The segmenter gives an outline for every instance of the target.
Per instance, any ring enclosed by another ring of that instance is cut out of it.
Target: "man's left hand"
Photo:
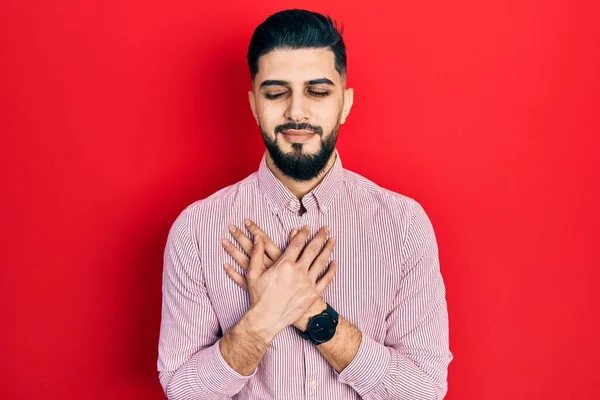
[[[246,270],[249,262],[249,254],[251,254],[253,246],[253,241],[244,234],[239,228],[234,225],[230,225],[229,230],[232,235],[240,245],[245,252],[241,252],[233,243],[223,238],[223,246],[225,249],[240,266],[242,269]],[[247,228],[254,236],[259,235],[263,238],[263,242],[265,246],[265,250],[264,263],[266,269],[272,266],[279,258],[283,252],[262,229],[259,228],[257,224],[246,218],[245,223]],[[326,309],[327,303],[320,297],[303,316],[293,324],[294,326],[302,331],[306,330],[309,318],[322,312]],[[232,280],[242,288],[248,290],[246,279],[232,268],[226,270]],[[298,233],[298,229],[293,229],[290,235],[290,240]]]

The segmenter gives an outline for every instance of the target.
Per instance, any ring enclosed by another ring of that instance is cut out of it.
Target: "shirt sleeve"
[[[219,345],[221,330],[216,314],[208,297],[201,269],[201,263],[197,245],[192,238],[189,227],[189,206],[177,218],[170,229],[164,253],[164,261],[162,291],[162,317],[161,321],[157,364],[160,382],[168,399],[225,399],[235,395],[256,372],[249,376],[243,376],[231,368],[223,358]]]
[[[354,359],[338,376],[338,380],[351,386],[363,398],[368,400],[383,399],[443,399],[447,391],[447,370],[453,356],[449,349],[448,315],[445,297],[445,287],[440,270],[437,243],[430,220],[420,204],[414,201],[408,229],[402,248],[402,274],[394,306],[386,318],[387,333],[384,343],[379,343],[363,334],[361,343]]]

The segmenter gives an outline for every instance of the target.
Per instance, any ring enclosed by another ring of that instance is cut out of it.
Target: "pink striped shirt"
[[[423,208],[413,199],[380,187],[367,179],[344,168],[336,149],[336,162],[320,184],[301,199],[306,212],[300,215],[301,203],[270,171],[263,156],[258,171],[244,179],[188,206],[178,215],[169,232],[164,255],[162,316],[159,344],[158,367],[160,383],[169,399],[442,399],[447,391],[447,368],[453,357],[448,345],[448,320],[444,283],[440,272],[437,243],[431,223]],[[293,327],[288,327],[277,335],[252,376],[242,376],[230,367],[222,356],[218,343],[223,334],[237,323],[249,307],[249,296],[227,276],[222,264],[228,262],[243,274],[242,270],[222,247],[220,238],[227,238],[237,244],[227,229],[232,223],[252,237],[243,224],[244,218],[251,218],[282,250],[288,245],[290,230],[308,224],[311,228],[310,239],[322,225],[327,225],[337,243],[331,258],[338,262],[338,271],[322,298],[363,333],[358,352],[352,362],[338,375],[314,345],[299,336]]]

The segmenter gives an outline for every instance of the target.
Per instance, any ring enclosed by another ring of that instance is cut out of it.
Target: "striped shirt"
[[[447,368],[453,356],[449,349],[448,319],[444,283],[440,272],[437,243],[430,220],[420,204],[408,197],[383,188],[358,174],[343,168],[339,154],[336,149],[336,161],[321,182],[299,201],[270,171],[264,154],[258,170],[244,179],[186,207],[175,220],[169,232],[164,254],[162,314],[157,363],[160,383],[169,399],[442,399],[447,392]],[[291,230],[306,225],[311,226],[311,239],[320,227],[326,224],[337,243],[330,260],[335,259],[338,265],[337,273],[321,297],[363,333],[356,357],[339,375],[330,365],[314,345],[299,336],[293,326],[287,327],[276,336],[254,373],[249,376],[240,375],[227,364],[220,351],[219,341],[223,334],[237,323],[249,308],[249,295],[229,278],[222,266],[227,262],[243,275],[242,270],[220,244],[223,237],[238,245],[227,228],[233,223],[252,239],[243,222],[245,218],[251,219],[282,249],[286,248]]]

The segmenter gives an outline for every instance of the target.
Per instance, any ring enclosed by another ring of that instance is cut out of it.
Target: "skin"
[[[327,306],[320,296],[333,279],[336,269],[335,260],[327,267],[326,262],[333,251],[335,240],[327,237],[327,227],[323,227],[307,245],[309,226],[292,233],[290,243],[284,251],[280,250],[257,225],[249,221],[254,237],[252,241],[234,226],[229,227],[247,254],[235,253],[233,244],[224,241],[223,245],[245,271],[245,278],[228,265],[223,266],[229,277],[250,293],[250,308],[235,326],[225,333],[220,342],[220,349],[224,359],[238,373],[247,376],[253,373],[276,335],[291,324],[305,331],[309,318],[324,311]],[[328,49],[275,50],[259,58],[259,71],[248,94],[252,113],[263,134],[277,143],[279,150],[287,154],[303,153],[313,155],[319,152],[322,140],[335,133],[337,127],[345,122],[353,103],[353,90],[346,87],[345,78],[336,71],[333,53]],[[334,338],[329,342],[316,346],[336,371],[341,372],[354,358],[362,338],[361,332],[341,316]],[[271,171],[299,200],[319,184],[335,162],[335,151],[319,175],[311,179],[299,181],[280,171],[267,151],[266,162]],[[288,141],[282,132],[275,133],[276,127],[288,123],[306,123],[319,128],[322,134],[316,134],[307,142],[300,144],[292,139]],[[318,275],[326,269],[326,273],[317,281]]]
[[[254,244],[236,225],[231,225],[229,229],[235,239],[242,247],[246,253],[241,252],[234,244],[225,239],[222,242],[225,249],[246,272],[246,277],[242,276],[228,264],[224,264],[227,274],[241,287],[249,292],[251,308],[256,302],[257,295],[255,291],[263,289],[255,286],[252,281],[248,282],[248,271],[251,259],[245,254],[252,254]],[[334,238],[327,239],[328,227],[323,227],[316,236],[314,241],[307,246],[314,246],[313,252],[321,251],[318,257],[325,257],[321,260],[317,260],[308,272],[309,279],[316,284],[316,292],[320,296],[331,280],[324,277],[317,281],[317,277],[325,267],[325,263],[334,250],[335,242]],[[263,239],[265,246],[262,263],[264,270],[272,267],[281,257],[283,253],[271,239],[251,220],[246,220],[248,229],[253,233],[254,237],[259,237]],[[319,297],[303,315],[293,322],[294,326],[302,330],[306,330],[309,318],[325,310],[326,306],[325,302]],[[333,260],[329,268],[332,278],[335,273],[337,262]],[[289,238],[294,238],[298,231],[294,229]]]
[[[330,341],[317,345],[317,348],[334,369],[339,373],[350,364],[357,352],[362,339],[362,333],[348,321],[340,315],[336,333]],[[233,243],[225,240],[223,246],[236,262],[247,272],[250,260],[246,254],[253,254],[254,246],[249,238],[235,225],[231,225],[229,229],[236,240],[245,252],[240,251]],[[260,228],[256,223],[250,220],[246,220],[246,225],[249,231],[256,237],[261,237],[265,245],[265,252],[262,257],[263,269],[269,269],[281,258],[283,253],[277,246]],[[326,309],[326,304],[320,297],[303,316],[292,324],[300,330],[306,330],[309,318],[320,313]],[[246,290],[251,290],[252,284],[248,283],[247,279],[226,263],[226,270],[228,274],[238,285]],[[330,265],[327,273],[317,282],[317,290],[321,292],[330,284],[338,264],[333,260]],[[329,238],[325,246],[326,252],[321,256],[326,257],[333,252],[335,242],[333,238]],[[314,274],[310,275],[311,279],[316,279],[321,270],[314,269]],[[292,240],[298,231],[294,229],[291,234]],[[320,239],[315,245],[322,243]],[[320,233],[327,228],[323,227]],[[308,247],[314,243],[309,243]]]
[[[250,308],[237,324],[224,335],[220,342],[220,348],[224,359],[233,369],[243,375],[249,375],[255,370],[270,344],[277,334],[300,319],[319,298],[319,294],[331,281],[335,273],[335,267],[328,270],[318,283],[314,280],[325,269],[327,261],[333,250],[331,242],[323,248],[327,235],[326,229],[322,229],[304,248],[310,232],[308,227],[303,227],[291,240],[286,250],[267,268],[264,262],[266,246],[263,238],[257,234],[254,238],[254,244],[247,264],[245,280],[251,303]],[[225,269],[231,277],[233,269],[226,265]]]

